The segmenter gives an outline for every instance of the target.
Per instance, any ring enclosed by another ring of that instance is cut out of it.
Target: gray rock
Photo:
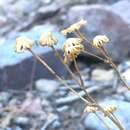
[[[46,93],[53,94],[58,88],[59,84],[60,83],[54,80],[41,79],[37,81],[36,81],[35,85],[37,90],[42,91]]]
[[[24,117],[20,116],[22,117],[17,117],[14,119],[14,123],[21,126],[26,126],[30,124],[30,119],[26,117]]]
[[[0,92],[0,102],[5,103],[7,103],[11,97],[13,95],[11,93],[5,92]]]
[[[49,114],[47,119],[43,126],[42,125],[41,130],[46,130],[50,125],[52,128],[52,126],[54,122],[54,126],[53,127],[56,128],[60,126],[59,116],[55,114],[51,113],[52,114]],[[56,122],[55,123],[55,121],[56,121]],[[58,122],[57,123],[57,121],[58,121]]]
[[[44,97],[41,102],[42,108],[45,110],[43,111],[47,111],[52,112],[53,110],[53,108],[48,100],[45,99],[45,94]],[[51,94],[48,92],[45,92],[50,94],[47,94],[48,97],[48,95],[51,96],[53,95]]]
[[[61,126],[61,122],[59,120],[55,120],[52,124],[52,128],[55,129],[60,127]]]
[[[61,113],[66,111],[70,108],[69,107],[68,105],[64,105],[64,106],[57,108],[57,111]]]
[[[129,110],[130,106],[130,103],[128,102],[117,100],[110,99],[106,100],[102,102],[101,101],[101,105],[105,107],[110,105],[114,105],[118,107],[117,112],[116,110],[115,114],[119,119],[122,123],[122,124],[126,130],[128,130],[130,127],[130,108]],[[86,129],[97,130],[102,130],[106,129],[104,125],[96,118],[94,114],[91,114],[87,115],[84,121],[84,126],[85,124]],[[117,130],[117,128],[110,120],[106,118],[105,120],[112,130]]]
[[[121,61],[125,59],[128,55],[130,51],[129,49],[130,47],[130,36],[129,38],[130,31],[128,23],[121,17],[116,13],[108,8],[111,6],[97,5],[93,5],[89,6],[85,5],[81,5],[77,6],[72,6],[68,12],[67,18],[69,22],[69,24],[75,23],[77,21],[81,18],[87,19],[88,23],[81,31],[83,31],[88,37],[92,39],[95,35],[99,34],[103,34],[107,35],[110,39],[110,42],[106,47],[108,50],[110,54],[115,61]],[[92,51],[92,49],[90,49],[90,47],[85,44],[88,47],[86,48]],[[101,53],[97,52],[93,49],[93,52],[99,54]],[[120,53],[121,52],[123,53]]]
[[[17,130],[24,130],[18,126],[14,129]]]
[[[109,9],[113,11],[111,12],[113,12],[120,16],[125,22],[129,24],[129,28],[130,26],[130,12],[129,14],[130,10],[130,7],[129,9],[130,5],[130,1],[128,0],[122,0],[110,6]]]
[[[54,4],[49,4],[51,5],[44,6],[38,9],[38,11],[36,15],[38,17],[41,19],[43,19],[51,17],[57,14],[60,10],[61,9],[57,6],[56,6],[55,2]]]
[[[124,61],[124,62],[118,65],[118,69],[120,72],[124,72],[130,68],[130,61],[128,60],[129,61]]]
[[[99,68],[95,69],[92,71],[92,80],[105,82],[106,81],[112,81],[114,78],[114,74],[113,70],[97,69]]]
[[[130,101],[130,92],[128,91],[123,94],[124,95],[124,99],[127,101]]]

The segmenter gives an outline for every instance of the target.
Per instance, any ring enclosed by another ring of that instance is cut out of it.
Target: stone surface
[[[14,119],[14,123],[21,126],[26,126],[30,124],[30,122],[29,118],[25,117],[20,116],[22,117],[17,117]]]
[[[128,90],[127,92],[123,92],[125,93],[123,94],[126,101],[130,101],[130,94]]]
[[[46,93],[53,94],[57,89],[59,85],[59,82],[58,82],[54,80],[38,79],[40,80],[36,81],[35,85],[37,90],[42,91]]]
[[[126,21],[125,22],[123,18],[113,11],[108,8],[111,6],[97,5],[93,5],[89,6],[85,5],[80,5],[71,7],[68,12],[68,16],[67,18],[70,24],[77,22],[80,18],[83,18],[87,20],[88,22],[87,26],[82,29],[82,30],[85,34],[86,35],[92,39],[95,35],[100,34],[104,34],[108,36],[110,38],[110,42],[106,47],[110,53],[110,54],[115,61],[121,61],[128,56],[129,52],[130,52],[129,47],[130,49],[130,36],[129,38],[130,31],[128,23]],[[96,52],[97,54],[101,54],[98,52],[97,52],[93,49],[93,52]],[[88,45],[88,49],[92,50]]]
[[[9,102],[7,101],[11,98],[12,94],[7,92],[0,92],[0,102],[4,103]]]
[[[109,99],[107,100],[106,100],[102,102],[101,101],[101,105],[105,107],[110,105],[114,105],[118,107],[117,112],[116,110],[115,115],[119,118],[122,123],[122,124],[126,130],[130,128],[130,123],[129,125],[130,119],[130,108],[129,110],[130,104],[128,102],[117,100]],[[106,129],[102,123],[96,118],[94,114],[90,114],[87,116],[86,117],[84,121],[84,125],[86,126],[86,129],[95,130],[102,130]],[[105,121],[107,121],[107,123],[110,127],[113,130],[117,130],[117,128],[110,120],[106,119]],[[100,122],[100,126],[99,124]]]
[[[130,68],[126,70],[122,75],[127,82],[128,85],[130,85]]]
[[[61,9],[57,6],[56,5],[55,3],[47,6],[44,6],[40,8],[39,9],[37,13],[38,16],[39,14],[39,17],[44,18],[42,19],[52,17],[57,14],[60,10]]]
[[[130,7],[129,9],[130,5],[130,1],[128,0],[122,0],[110,6],[109,9],[113,11],[111,12],[113,12],[120,16],[125,22],[129,24],[129,29],[130,27],[130,12],[129,14],[130,10]]]
[[[113,70],[97,69],[95,69],[94,71],[93,69],[92,76],[92,80],[99,81],[103,81],[101,82],[106,81],[112,81],[114,78],[114,74]]]

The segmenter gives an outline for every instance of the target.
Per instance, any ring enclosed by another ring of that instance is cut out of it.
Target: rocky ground
[[[65,87],[57,81],[55,80],[40,79],[35,82],[33,91],[29,91],[21,90],[23,91],[9,89],[0,92],[0,104],[1,130],[60,130],[72,130],[72,129],[76,130],[80,129],[81,130],[97,130],[106,129],[103,124],[99,125],[100,121],[96,118],[94,114],[89,114],[84,111],[85,105],[78,97],[73,94]],[[129,103],[130,99],[129,92],[120,85],[115,73],[112,69],[107,69],[93,66],[93,69],[88,68],[82,69],[81,73],[83,77],[85,85],[89,93],[99,102],[103,106],[116,105],[118,109],[117,108],[116,114],[122,122],[127,130],[129,129],[130,125],[129,123],[130,121],[129,109],[130,105]],[[128,60],[126,63],[120,64],[118,68],[122,73],[126,80],[129,85],[130,83],[130,79],[128,78],[130,74],[130,63]],[[72,86],[80,95],[85,96],[84,92],[77,86],[73,80],[67,80],[68,84]],[[114,130],[118,129],[108,120],[110,127]]]
[[[87,26],[81,30],[83,33],[91,38],[98,34],[106,34],[111,40],[110,44],[106,46],[111,56],[116,63],[118,63],[118,69],[125,78],[129,85],[130,83],[130,63],[129,59],[130,53],[130,36],[129,38],[130,30],[130,0],[63,0],[65,1],[57,0],[37,0],[39,1],[31,0],[8,0],[4,1],[0,1],[0,79],[0,130],[105,130],[104,126],[99,124],[99,120],[92,114],[84,113],[85,104],[77,97],[73,95],[70,91],[52,77],[48,71],[38,64],[33,59],[30,54],[27,53],[19,55],[15,54],[12,47],[14,46],[16,37],[20,35],[24,35],[35,40],[39,40],[40,34],[44,31],[53,31],[53,33],[59,40],[57,48],[60,52],[66,38],[59,32],[66,27],[82,18],[87,20]],[[104,106],[114,104],[119,107],[116,114],[123,123],[126,129],[129,130],[130,126],[130,117],[129,112],[130,104],[129,105],[130,98],[130,94],[120,85],[116,75],[111,68],[92,58],[87,56],[82,56],[78,59],[81,68],[86,88],[92,95],[92,96]],[[84,97],[84,94],[71,78],[67,80],[68,74],[63,66],[55,57],[53,52],[49,49],[45,49],[36,47],[35,52],[42,55],[52,67],[56,70],[58,74],[64,77],[70,85]],[[99,55],[100,53],[92,50],[84,43],[87,49],[88,49]],[[113,124],[109,121],[112,130],[117,130]],[[30,88],[34,88],[31,91]]]

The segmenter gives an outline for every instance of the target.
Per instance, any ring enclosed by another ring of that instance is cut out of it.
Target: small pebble
[[[18,125],[27,126],[29,123],[30,125],[30,119],[26,117],[17,117],[14,119],[14,123]]]
[[[11,97],[13,95],[7,92],[0,92],[0,102],[4,102],[4,103],[8,102],[8,101]]]

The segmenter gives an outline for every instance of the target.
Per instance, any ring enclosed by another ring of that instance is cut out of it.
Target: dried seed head
[[[117,107],[115,106],[108,106],[110,107],[106,107],[105,110],[108,115],[114,113],[117,109]],[[107,116],[106,114],[105,116]]]
[[[84,110],[84,112],[93,113],[98,111],[98,108],[94,106],[87,106]]]
[[[62,34],[66,36],[68,34],[76,31],[77,30],[78,30],[82,27],[86,25],[87,21],[86,21],[83,19],[82,19],[78,22],[73,24],[69,27],[65,29],[62,31],[61,32]]]
[[[21,53],[28,49],[31,49],[35,43],[34,41],[24,36],[19,36],[21,37],[16,38],[16,43],[14,49],[16,53]]]
[[[84,46],[80,43],[83,41],[79,38],[68,38],[64,44],[64,48],[63,46],[64,52],[64,56],[65,58],[64,59],[65,63],[69,61],[71,61],[75,59],[84,49]]]
[[[71,28],[68,28],[61,31],[61,32],[64,36],[68,36],[66,35],[72,32]]]
[[[42,34],[40,38],[40,45],[42,46],[46,46],[51,47],[57,44],[58,42],[57,38],[53,36],[54,35],[50,32],[46,32],[42,33]]]
[[[103,35],[96,35],[98,36],[94,37],[92,44],[95,48],[98,48],[109,42],[109,38],[107,36]]]

